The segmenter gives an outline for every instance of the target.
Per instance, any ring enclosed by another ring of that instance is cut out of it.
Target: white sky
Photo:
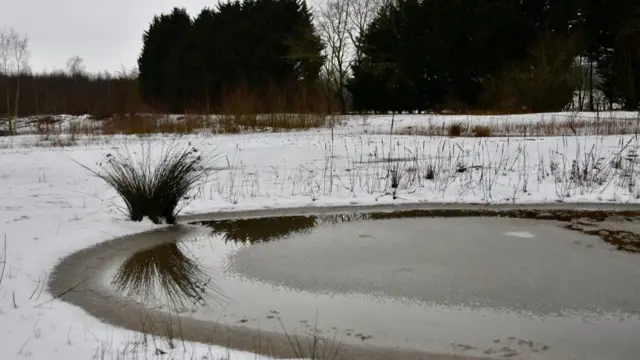
[[[170,12],[173,7],[185,7],[192,16],[196,16],[205,6],[212,7],[218,4],[218,0],[13,0],[2,0],[0,7],[0,29],[4,27],[12,27],[19,33],[28,35],[31,55],[30,64],[34,71],[65,69],[67,59],[76,55],[83,58],[86,69],[92,72],[108,70],[112,72],[120,69],[122,65],[129,69],[135,65],[142,46],[142,35],[155,15]]]

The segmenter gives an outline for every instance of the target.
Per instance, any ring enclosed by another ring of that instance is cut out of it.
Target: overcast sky
[[[33,0],[3,0],[0,12],[0,28],[11,27],[20,33],[28,35],[31,54],[30,64],[34,71],[64,69],[68,58],[78,55],[82,58],[87,69],[92,72],[108,70],[113,71],[119,70],[122,65],[130,69],[135,65],[141,49],[142,35],[155,15],[168,12],[175,6],[186,8],[192,16],[196,16],[205,6],[212,7],[217,4],[217,0]]]

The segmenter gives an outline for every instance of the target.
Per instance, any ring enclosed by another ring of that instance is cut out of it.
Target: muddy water
[[[634,359],[640,351],[637,336],[640,332],[640,259],[638,254],[622,250],[599,237],[567,229],[567,224],[553,221],[487,217],[435,218],[412,216],[342,214],[217,221],[203,224],[206,228],[182,242],[165,244],[139,252],[110,269],[104,280],[113,288],[157,308],[179,309],[184,316],[259,330],[318,335],[347,344],[418,350],[439,353],[498,358],[563,359]]]

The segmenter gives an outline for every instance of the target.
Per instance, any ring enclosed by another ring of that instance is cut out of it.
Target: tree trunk
[[[20,75],[18,75],[17,78],[17,84],[15,102],[14,115],[17,119],[18,115],[19,100],[20,92]]]
[[[35,99],[35,103],[36,113],[38,115],[40,115],[39,108],[39,98],[37,90],[35,77],[33,77],[33,83],[32,81],[33,87],[33,91]]]
[[[590,59],[589,68],[589,110],[593,112],[595,109],[594,104],[593,83],[593,77],[594,73],[593,68],[593,61],[594,60]]]
[[[345,96],[343,87],[342,84],[339,88],[338,93],[339,91],[338,95],[340,104],[340,113],[342,114],[346,114],[347,109]]]
[[[584,91],[585,85],[584,87],[583,64],[583,59],[584,58],[580,57],[580,63],[578,69],[578,109],[576,110],[583,111],[584,109]]]
[[[9,88],[10,79],[8,76],[7,79],[6,97],[7,105],[7,109],[8,129],[8,134],[11,135],[13,134],[13,126],[11,110],[10,97],[10,86]]]

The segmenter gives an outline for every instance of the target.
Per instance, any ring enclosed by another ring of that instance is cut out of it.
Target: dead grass
[[[46,142],[51,141],[63,135],[70,135],[74,141],[76,136],[113,135],[135,135],[143,137],[158,134],[171,134],[184,135],[204,131],[216,134],[233,134],[255,132],[278,132],[299,131],[327,127],[341,124],[341,120],[337,117],[320,113],[280,114],[252,114],[239,113],[235,114],[209,115],[191,115],[175,116],[151,114],[127,115],[118,115],[102,120],[91,119],[80,120],[63,123],[60,119],[47,116],[25,121],[22,134],[37,134],[40,140]]]
[[[132,221],[141,221],[146,217],[156,224],[164,223],[175,224],[178,213],[189,201],[191,192],[208,176],[212,158],[201,155],[197,148],[191,145],[185,146],[175,143],[163,148],[159,162],[155,163],[150,155],[152,150],[151,146],[142,146],[138,149],[120,148],[106,155],[104,161],[100,162],[98,170],[91,169],[85,165],[79,164],[91,173],[104,181],[119,194],[126,206],[126,213]]]
[[[507,121],[469,127],[463,123],[456,123],[448,126],[431,124],[399,128],[393,133],[400,135],[470,137],[490,137],[523,136],[541,137],[548,136],[581,136],[604,135],[623,135],[636,134],[640,129],[640,123],[635,119],[581,119],[569,118],[564,120],[546,121],[538,121],[534,123],[515,123]]]
[[[325,360],[335,360],[340,359],[340,350],[341,344],[339,343],[334,335],[333,339],[329,341],[326,339],[320,337],[320,332],[318,328],[314,326],[310,341],[301,341],[299,337],[288,333],[285,328],[281,320],[280,321],[283,331],[296,357],[302,359]]]
[[[201,132],[213,134],[233,134],[263,132],[281,132],[300,131],[344,125],[349,117],[317,113],[253,113],[237,111],[233,113],[224,113],[216,115],[171,115],[153,114],[119,115],[101,120],[90,118],[63,121],[63,117],[49,116],[31,117],[19,123],[20,135],[37,134],[42,142],[57,142],[57,146],[68,145],[74,142],[78,136],[91,137],[103,135],[134,135],[142,137],[160,134],[186,135]],[[571,114],[566,116],[526,123],[518,123],[507,118],[500,120],[493,119],[491,123],[473,124],[473,118],[452,123],[438,124],[425,123],[411,126],[393,128],[393,133],[399,135],[472,137],[530,136],[534,137],[551,136],[614,135],[636,134],[640,128],[640,121],[636,119],[592,118],[578,118]],[[70,143],[65,143],[55,140],[66,135]],[[388,134],[389,130],[379,130],[372,132]]]
[[[461,123],[456,123],[451,125],[450,125],[448,129],[448,135],[452,137],[458,137],[462,135],[463,131],[463,126],[465,126]]]
[[[75,146],[76,142],[72,140],[68,139],[61,138],[57,138],[49,143],[49,146],[54,147],[62,147],[60,148]]]
[[[471,132],[477,137],[489,137],[492,135],[492,131],[490,127],[482,125],[477,125],[472,128]]]
[[[118,134],[143,136],[161,133],[184,134],[189,134],[207,127],[207,119],[202,116],[192,116],[173,119],[165,115],[156,115],[151,114],[147,115],[139,115],[125,116],[117,115],[104,120],[95,120],[100,122],[100,126],[97,129],[99,134],[106,135],[113,135]]]
[[[283,132],[304,130],[327,127],[331,126],[336,119],[331,116],[323,114],[265,114],[261,115],[255,114],[240,114],[230,115],[228,114],[215,116],[212,121],[210,130],[215,133],[232,133],[255,132]]]

